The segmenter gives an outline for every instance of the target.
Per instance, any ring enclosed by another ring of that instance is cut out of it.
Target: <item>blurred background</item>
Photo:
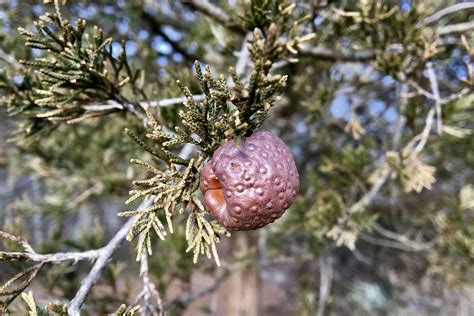
[[[314,36],[274,64],[271,73],[288,75],[288,83],[280,99],[271,110],[263,127],[279,135],[293,152],[300,175],[300,192],[295,202],[280,220],[260,230],[234,233],[218,245],[222,268],[203,257],[194,265],[191,254],[186,253],[185,216],[176,217],[175,232],[163,240],[153,239],[153,255],[148,258],[149,273],[168,315],[474,315],[474,205],[473,168],[474,164],[473,109],[474,2],[464,1],[346,1],[296,0],[288,24],[303,19],[299,34],[285,34],[290,38],[314,32]],[[55,10],[52,2],[1,0],[0,5],[0,55],[2,104],[0,111],[0,230],[26,238],[38,253],[93,250],[104,246],[126,221],[116,214],[137,207],[124,204],[133,180],[144,176],[144,172],[129,163],[130,158],[153,159],[122,132],[127,127],[139,135],[147,134],[137,117],[119,112],[70,124],[58,124],[52,129],[18,141],[26,114],[15,115],[15,95],[10,87],[25,88],[30,69],[19,61],[43,56],[45,51],[28,47],[16,28],[32,31],[39,16]],[[104,36],[113,38],[112,55],[119,56],[124,46],[130,67],[144,70],[144,90],[151,101],[182,97],[177,79],[190,88],[192,94],[202,93],[192,67],[195,59],[210,67],[214,75],[228,74],[228,67],[235,66],[245,53],[246,16],[261,14],[271,17],[284,2],[264,0],[192,1],[70,1],[62,5],[62,15],[71,21],[84,18],[88,29],[96,25],[103,29]],[[140,263],[135,262],[135,242],[126,242],[105,269],[83,308],[84,315],[98,315],[114,312],[121,304],[134,305],[142,285],[139,276]],[[46,264],[30,285],[38,305],[71,300],[92,264],[87,261]],[[180,102],[153,108],[170,129],[178,124]],[[0,285],[29,265],[28,261],[0,261]],[[25,313],[26,305],[17,298],[9,308],[11,313]],[[243,66],[242,79],[251,74],[252,62]],[[12,251],[17,248],[6,239],[0,249]]]

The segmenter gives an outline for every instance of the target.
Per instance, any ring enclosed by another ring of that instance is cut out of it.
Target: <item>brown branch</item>
[[[327,254],[319,256],[320,282],[319,299],[319,303],[316,315],[319,316],[323,316],[326,304],[329,298],[330,293],[333,279],[334,270],[333,266],[334,264],[334,260],[330,254]]]
[[[131,217],[122,227],[102,250],[101,250],[96,262],[87,276],[81,283],[80,287],[76,294],[68,306],[68,311],[70,315],[76,316],[80,316],[80,310],[92,288],[99,279],[103,269],[107,265],[111,258],[124,241],[129,231],[136,219],[136,217]],[[139,209],[143,209],[151,206],[154,198],[149,198],[140,205]]]
[[[0,230],[0,237],[14,242],[20,245],[24,248],[26,252],[34,253],[34,251],[33,249],[27,240],[18,236],[15,236],[6,232]]]
[[[372,49],[359,50],[359,51],[348,49],[333,49],[317,46],[307,45],[299,45],[298,50],[298,56],[303,57],[309,57],[331,61],[346,61],[367,62],[375,59],[375,53]],[[206,0],[196,0],[184,2],[187,7],[199,11],[229,29],[243,36],[246,34],[246,30],[235,24],[227,13],[220,8]],[[432,23],[446,15],[464,9],[474,8],[474,2],[457,4],[442,10],[425,19],[426,24]],[[474,22],[469,22],[444,26],[437,29],[438,34],[443,35],[462,32],[474,29]]]
[[[225,272],[215,280],[213,284],[202,290],[182,297],[176,298],[168,302],[164,306],[164,310],[168,310],[176,305],[181,306],[186,306],[196,300],[214,292],[227,278],[230,275],[228,270]]]
[[[81,283],[81,285],[75,296],[68,306],[69,314],[73,316],[80,316],[80,310],[92,288],[99,279],[103,269],[108,263],[116,251],[124,241],[130,229],[135,222],[137,217],[136,216],[129,219],[110,241],[101,251],[96,262],[87,276]],[[193,150],[194,146],[190,144],[186,144],[180,151],[180,155],[185,159],[190,156]],[[139,209],[144,209],[152,205],[153,201],[153,197],[152,196],[143,201],[139,207]]]
[[[336,61],[369,61],[375,59],[375,53],[371,50],[366,50],[356,51],[344,49],[336,50],[320,47],[313,47],[309,45],[299,45],[298,50],[299,54],[298,55],[302,57],[311,57],[325,60]],[[184,2],[185,5],[202,13],[229,29],[243,36],[246,36],[246,30],[243,28],[235,24],[227,13],[218,7],[206,0],[196,0],[194,1]]]
[[[391,239],[378,238],[368,234],[361,234],[361,238],[365,241],[375,245],[397,249],[410,252],[417,252],[431,250],[435,243],[435,239],[429,242],[419,242],[410,240],[403,235],[398,235],[395,239],[391,238]],[[392,234],[394,232],[388,232]]]
[[[3,314],[11,303],[29,286],[32,281],[40,271],[44,264],[43,263],[39,263],[22,271],[9,280],[2,286],[0,288],[0,296],[10,296],[2,302],[0,300],[0,314],[4,315]],[[22,278],[26,279],[17,287],[13,289],[8,289],[8,287],[14,283]]]
[[[174,9],[170,12],[164,12],[163,8],[163,4],[158,1],[143,1],[140,6],[134,7],[134,9],[139,10],[145,10],[154,17],[157,22],[163,24],[171,26],[179,30],[184,32],[188,32],[192,29],[193,25],[189,23],[187,23],[186,19],[182,19],[181,12],[181,10],[174,10]]]
[[[463,11],[469,9],[474,9],[474,2],[465,2],[463,3],[458,3],[445,8],[433,14],[425,19],[425,24],[430,24],[439,20],[445,16],[454,13],[458,11]]]
[[[138,110],[137,108],[141,108],[143,106],[139,103],[135,104],[131,102],[121,95],[122,94],[115,93],[112,95],[112,99],[117,102],[121,105],[123,109],[125,109],[142,121],[145,126],[149,125],[148,124],[148,120],[147,116]]]
[[[246,34],[246,30],[232,21],[231,17],[224,11],[220,8],[206,0],[194,0],[190,1],[186,1],[182,3],[191,9],[198,11],[211,18],[215,21],[232,31],[243,36]]]
[[[437,29],[437,33],[441,35],[445,35],[455,33],[460,33],[468,31],[474,29],[474,21],[470,21],[472,22],[468,22],[444,26]]]
[[[176,98],[172,98],[155,101],[144,102],[140,102],[140,106],[143,107],[147,105],[151,107],[164,107],[168,106],[182,103],[186,101],[186,97],[180,97]],[[102,104],[93,104],[84,106],[85,109],[89,111],[104,111],[114,109],[123,109],[122,105],[113,100],[109,100],[108,103]],[[206,97],[202,94],[192,96],[195,101],[201,101]]]
[[[0,251],[0,261],[29,261],[45,263],[58,263],[66,261],[72,261],[76,262],[84,260],[92,260],[98,257],[103,249],[101,247],[100,249],[84,251],[85,252],[67,252],[59,253],[43,254],[39,254],[35,252],[8,252]]]
[[[14,70],[18,71],[24,69],[24,66],[19,62],[18,62],[14,56],[7,53],[1,49],[0,50],[0,60],[2,60],[4,61],[11,66]]]
[[[362,50],[358,51],[347,49],[337,49],[335,50],[317,46],[315,47],[308,44],[300,45],[297,49],[299,53],[298,55],[302,57],[310,57],[319,59],[323,60],[336,61],[355,61],[364,62],[373,60],[375,57],[375,52],[372,50]]]
[[[427,64],[427,72],[431,86],[433,97],[435,104],[435,108],[437,119],[437,130],[438,134],[442,134],[442,125],[441,100],[439,90],[439,86],[437,77],[432,64],[433,63],[429,62]]]
[[[402,244],[414,250],[419,250],[417,251],[426,250],[432,248],[435,242],[435,240],[434,240],[427,242],[423,242],[412,240],[406,237],[405,235],[394,232],[386,229],[380,225],[376,223],[373,227],[379,234],[387,238],[397,241]]]
[[[152,107],[165,107],[170,105],[179,104],[184,102],[187,101],[186,97],[179,97],[177,98],[164,99],[162,100],[156,101],[152,101],[148,104]],[[194,95],[192,96],[195,102],[196,101],[201,101],[205,99],[205,98],[204,94],[200,94],[198,95]]]
[[[132,216],[107,244],[107,245],[99,249],[80,252],[71,252],[44,254],[39,254],[34,251],[27,240],[2,231],[0,231],[0,237],[8,239],[21,245],[25,250],[25,252],[0,252],[0,261],[10,260],[11,261],[18,260],[38,262],[38,269],[30,279],[34,278],[41,267],[46,263],[58,263],[66,261],[72,261],[75,263],[82,260],[92,260],[97,259],[91,270],[87,276],[81,283],[81,285],[75,296],[69,305],[68,309],[70,315],[80,315],[80,310],[92,288],[99,279],[103,269],[108,263],[116,251],[124,241],[131,227],[137,218]],[[142,276],[152,294],[154,287],[146,272],[146,266],[142,266]],[[187,144],[181,150],[180,155],[184,157],[189,157],[193,150],[194,146]],[[143,209],[150,206],[153,202],[153,198],[149,198],[140,205],[139,209]],[[157,307],[162,303],[159,299]]]
[[[247,43],[248,41],[251,37],[251,33],[248,33],[242,41],[241,49],[240,50],[238,54],[238,59],[235,66],[235,70],[237,74],[237,75],[242,77],[245,73],[246,68],[249,63],[250,55],[250,54],[247,47]]]
[[[144,10],[142,10],[141,16],[144,21],[148,23],[150,29],[153,33],[162,37],[166,42],[170,44],[173,50],[181,54],[184,58],[190,62],[194,62],[195,60],[199,60],[199,56],[189,53],[185,48],[181,47],[179,43],[170,38],[163,30],[163,25],[157,20],[156,20],[154,16]]]
[[[154,284],[151,280],[149,276],[148,255],[147,251],[144,249],[141,257],[140,264],[140,276],[142,277],[143,285],[143,289],[137,297],[137,301],[143,300],[144,304],[141,308],[141,312],[145,315],[152,315],[163,316],[164,312],[163,305],[161,297]],[[156,304],[149,302],[154,297],[156,301]]]

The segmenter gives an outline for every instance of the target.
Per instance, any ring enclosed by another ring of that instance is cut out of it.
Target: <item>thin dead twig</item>
[[[427,17],[424,21],[425,24],[430,24],[435,22],[439,20],[447,15],[460,11],[463,11],[469,9],[474,9],[474,2],[465,2],[463,3],[459,3],[449,6],[438,11],[430,16]]]
[[[441,104],[442,106],[439,90],[439,86],[437,77],[432,64],[433,63],[429,62],[427,64],[427,72],[431,86],[432,91],[433,99],[435,103],[435,110],[437,118],[437,131],[439,135],[442,134],[442,121]]]

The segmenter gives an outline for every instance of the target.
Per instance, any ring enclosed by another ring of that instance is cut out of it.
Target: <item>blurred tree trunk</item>
[[[216,303],[215,315],[244,316],[255,316],[259,315],[260,291],[259,289],[260,285],[258,274],[258,269],[253,264],[248,267],[232,272],[226,281],[222,285],[216,293],[214,299]],[[233,232],[230,241],[222,252],[221,257],[227,259],[232,258],[233,255],[246,254],[253,248],[255,249],[257,242],[257,235],[249,232]]]

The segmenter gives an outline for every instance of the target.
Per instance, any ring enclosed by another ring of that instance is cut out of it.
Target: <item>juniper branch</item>
[[[178,98],[161,99],[163,100],[144,102],[140,102],[140,106],[143,107],[147,106],[154,107],[165,107],[173,105],[180,104],[187,101],[187,97],[176,97]],[[86,105],[83,107],[89,111],[103,111],[113,109],[123,109],[123,106],[119,103],[113,100],[108,100],[108,102],[103,104],[94,104]],[[192,98],[196,101],[203,101],[205,97],[202,93],[197,95],[192,95]]]
[[[369,191],[362,196],[359,200],[350,207],[345,215],[338,220],[338,225],[342,226],[345,225],[352,215],[365,209],[376,197],[379,192],[390,177],[393,172],[389,167],[384,167],[373,183]],[[426,144],[433,124],[435,112],[435,108],[431,108],[426,117],[425,125],[421,133],[413,137],[404,147],[403,151],[415,155],[419,154],[422,151]],[[399,138],[398,134],[402,132],[402,128],[399,128],[394,136],[394,139]],[[382,167],[386,163],[384,158],[381,163]],[[414,144],[417,146],[413,148]]]
[[[0,49],[0,60],[2,60],[6,62],[8,64],[15,70],[20,70],[24,69],[24,67],[21,63],[17,61],[15,57],[5,52],[4,50]]]
[[[101,29],[97,27],[87,34],[89,41],[83,40],[86,35],[86,24],[84,20],[78,19],[75,26],[62,18],[58,4],[56,4],[56,13],[47,13],[39,18],[35,23],[36,31],[32,32],[19,27],[19,32],[26,40],[26,46],[46,51],[45,57],[20,62],[27,68],[36,70],[36,76],[28,75],[28,79],[31,83],[31,87],[25,91],[17,89],[12,85],[8,85],[11,96],[8,103],[9,111],[15,115],[23,115],[19,131],[24,136],[30,136],[47,128],[53,129],[59,122],[76,123],[88,118],[109,114],[123,110],[130,113],[139,119],[146,125],[148,121],[139,99],[147,99],[142,90],[137,87],[138,76],[130,69],[125,50],[125,44],[122,42],[122,53],[117,57],[112,56],[112,38],[105,39]],[[86,106],[105,100],[113,100],[121,105],[116,107],[96,110]],[[124,89],[125,84],[129,86],[133,92],[133,99],[129,101]]]
[[[366,62],[371,61],[375,59],[375,53],[372,49],[362,50],[340,49],[330,49],[323,47],[317,46],[313,46],[309,44],[305,44],[303,45],[299,45],[297,49],[298,51],[298,56],[305,57],[310,57],[315,58],[320,60],[339,61],[343,61]]]
[[[377,238],[372,236],[368,234],[361,234],[361,238],[367,242],[384,247],[399,249],[404,251],[413,252],[427,251],[433,248],[435,241],[431,241],[425,243],[408,240],[403,234],[399,236],[402,237],[403,241],[392,240],[388,239]]]
[[[437,120],[437,131],[439,135],[442,134],[443,125],[442,122],[441,103],[441,99],[439,90],[438,79],[434,70],[431,62],[427,62],[427,72],[429,79],[435,104],[434,103]]]
[[[35,252],[10,252],[0,251],[0,261],[28,261],[44,263],[58,263],[68,261],[72,261],[75,263],[79,261],[86,260],[93,260],[97,258],[100,254],[103,249],[99,247],[99,249],[85,251],[83,252],[65,252],[45,254],[39,254]]]
[[[234,22],[227,13],[217,6],[213,4],[207,0],[194,0],[190,1],[185,1],[183,4],[194,10],[196,10],[202,13],[211,18],[215,21],[221,24],[230,30],[236,32],[237,34],[244,35],[246,34],[246,30]]]
[[[22,271],[10,279],[4,284],[0,288],[0,296],[6,296],[7,298],[2,302],[0,302],[0,311],[1,313],[5,312],[10,304],[27,288],[43,267],[44,263],[38,263]],[[21,279],[25,279],[16,288],[10,289],[11,285]]]
[[[168,310],[175,306],[186,306],[194,301],[203,297],[213,292],[220,287],[220,286],[227,278],[230,274],[230,270],[225,270],[221,275],[217,277],[213,283],[209,286],[197,292],[193,293],[187,295],[182,297],[176,298],[164,304],[164,310]]]
[[[91,270],[85,279],[82,280],[80,287],[71,301],[68,306],[68,311],[71,316],[80,316],[80,310],[92,288],[99,279],[103,269],[106,266],[117,249],[121,246],[135,221],[134,217],[129,219],[102,250]],[[152,203],[152,199],[146,199],[138,209],[143,209],[150,206]]]
[[[143,285],[143,289],[137,297],[138,300],[143,300],[144,305],[141,309],[143,314],[148,314],[162,316],[164,315],[164,310],[162,301],[161,297],[152,281],[149,276],[148,255],[144,249],[141,260],[140,267],[140,275],[142,279]],[[157,302],[155,303],[150,302],[153,298]]]
[[[406,246],[415,250],[425,250],[430,248],[434,246],[435,241],[433,240],[432,240],[428,242],[423,242],[412,240],[411,240],[404,235],[386,229],[379,224],[374,224],[374,228],[377,232],[383,236],[393,240],[397,241]]]
[[[169,232],[173,232],[171,219],[175,212],[181,213],[186,207],[191,207],[191,213],[188,218],[186,229],[187,251],[193,251],[195,263],[200,253],[209,257],[213,256],[219,266],[216,245],[220,237],[229,233],[214,221],[210,221],[204,216],[207,214],[201,202],[194,196],[199,184],[199,170],[204,160],[226,141],[237,136],[247,136],[254,132],[264,121],[268,111],[277,99],[287,80],[286,76],[270,75],[270,70],[274,62],[284,54],[283,44],[278,41],[280,32],[286,29],[283,25],[281,31],[276,23],[268,23],[264,32],[255,28],[251,42],[247,44],[248,35],[243,42],[237,65],[237,72],[234,68],[229,69],[230,77],[235,83],[232,87],[222,75],[214,79],[208,66],[202,71],[200,63],[195,61],[195,70],[204,95],[203,101],[198,103],[191,94],[188,88],[176,81],[185,96],[184,109],[178,113],[183,125],[175,127],[175,133],[170,133],[158,124],[152,113],[146,109],[152,130],[146,137],[155,141],[154,149],[128,130],[129,135],[141,146],[157,158],[166,162],[168,168],[163,172],[143,162],[137,162],[154,174],[151,178],[132,182],[140,189],[130,191],[131,196],[127,203],[149,195],[155,195],[153,206],[141,212],[137,211],[122,212],[120,216],[131,216],[138,214],[138,218],[126,239],[138,238],[137,260],[140,260],[144,248],[151,254],[150,232],[155,231],[159,238],[163,239],[168,232],[157,215],[160,210],[165,213]],[[200,148],[201,152],[197,159],[185,160],[171,152],[171,147],[193,144]],[[244,84],[240,77],[243,73],[251,56],[254,68],[248,81]],[[183,173],[176,171],[176,165],[187,166]],[[282,15],[286,17],[293,7],[289,6]],[[292,44],[303,42],[303,37]]]
[[[469,22],[461,23],[448,25],[441,27],[439,27],[437,31],[439,35],[446,35],[454,33],[460,33],[472,30],[474,29],[474,22]]]
[[[125,240],[130,231],[130,230],[135,223],[139,215],[130,218],[103,249],[98,257],[96,262],[86,278],[82,281],[79,289],[70,303],[68,309],[71,316],[80,315],[80,310],[91,290],[100,277],[103,269],[108,263],[115,252]],[[137,210],[143,210],[149,207],[153,204],[153,195],[143,201]],[[188,157],[192,153],[193,147],[191,146],[184,146],[180,154],[184,157]]]
[[[155,17],[155,16],[149,13],[142,9],[141,17],[148,23],[150,27],[150,31],[162,37],[165,41],[169,43],[173,49],[175,51],[179,53],[187,60],[191,62],[195,60],[200,59],[196,55],[188,52],[185,48],[181,47],[180,43],[173,40],[163,31],[163,27],[161,23]]]
[[[331,288],[333,280],[334,270],[334,260],[330,254],[323,254],[319,256],[320,281],[319,296],[319,303],[316,315],[319,316],[323,316],[327,301],[328,301]]]
[[[447,7],[442,9],[427,17],[424,21],[425,24],[430,24],[435,22],[441,19],[447,15],[460,11],[464,11],[470,9],[474,9],[474,2],[466,2],[462,3],[458,3]]]

